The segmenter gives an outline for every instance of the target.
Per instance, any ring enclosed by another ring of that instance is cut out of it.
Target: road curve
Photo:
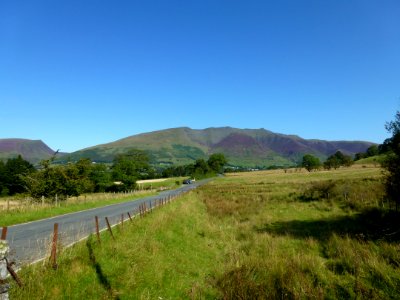
[[[72,244],[82,239],[95,232],[95,216],[98,216],[100,229],[106,228],[105,218],[106,216],[112,225],[119,223],[123,213],[127,219],[127,212],[131,213],[137,210],[141,204],[145,203],[149,207],[161,199],[165,199],[169,197],[174,197],[194,189],[210,181],[212,179],[205,179],[176,189],[162,192],[157,195],[121,203],[54,217],[22,224],[15,225],[8,227],[7,241],[9,242],[11,251],[11,258],[16,261],[19,266],[31,263],[44,258],[49,255],[54,223],[59,223],[59,240],[64,247]]]

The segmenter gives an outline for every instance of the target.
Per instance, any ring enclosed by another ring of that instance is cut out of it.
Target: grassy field
[[[160,189],[158,190],[171,189],[175,188],[180,185],[181,185],[183,180],[187,178],[185,177],[176,177],[172,178],[165,178],[161,179],[145,180],[139,181],[137,182],[138,188],[139,190],[144,189]]]
[[[322,299],[400,299],[400,249],[399,214],[388,209],[388,204],[383,198],[382,175],[379,168],[357,166],[352,168],[308,173],[283,170],[234,174],[218,179],[139,219],[116,229],[116,242],[112,241],[105,231],[102,235],[101,246],[92,238],[65,250],[59,260],[59,268],[54,270],[45,264],[39,264],[25,268],[19,273],[25,285],[23,289],[12,285],[11,299],[297,299],[311,298]]]

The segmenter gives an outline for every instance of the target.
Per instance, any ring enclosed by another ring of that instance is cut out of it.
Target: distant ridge
[[[272,166],[291,166],[297,164],[304,154],[312,154],[324,159],[339,150],[349,155],[353,155],[358,152],[363,152],[374,143],[362,141],[341,141],[307,140],[297,136],[276,133],[263,129],[241,129],[229,127],[198,129],[193,129],[186,127],[181,127],[162,130],[130,136],[110,143],[95,146],[74,152],[60,157],[58,161],[74,161],[84,157],[99,162],[111,162],[116,154],[123,153],[132,148],[144,150],[149,153],[152,163],[157,166],[164,167],[173,164],[185,164],[190,163],[199,158],[207,158],[211,153],[221,152],[227,155],[230,165],[252,167],[261,166],[265,167]]]
[[[55,152],[42,141],[40,140],[35,140],[12,138],[7,139],[0,139],[0,159],[4,160],[16,157],[20,155],[26,160],[32,163],[36,163],[44,159],[50,158]]]

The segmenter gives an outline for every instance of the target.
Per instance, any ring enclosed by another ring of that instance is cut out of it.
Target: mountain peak
[[[34,140],[18,138],[7,138],[3,139],[0,139],[0,159],[6,159],[15,157],[20,154],[21,156],[32,163],[36,163],[41,160],[46,159],[52,156],[55,152],[49,147],[41,140]]]

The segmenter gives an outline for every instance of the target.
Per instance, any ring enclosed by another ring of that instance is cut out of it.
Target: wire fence
[[[92,234],[96,236],[98,244],[102,243],[100,232],[106,230],[114,243],[116,239],[112,227],[119,226],[123,229],[125,222],[134,222],[134,220],[144,218],[156,209],[164,206],[170,203],[183,193],[176,195],[171,195],[167,197],[142,202],[133,209],[120,214],[118,217],[114,216],[111,218],[105,215],[103,224],[107,226],[101,226],[101,220],[96,214],[92,220],[93,226],[91,232],[85,232],[86,236],[79,239],[79,241],[86,238]],[[8,299],[9,281],[11,278],[17,282],[18,286],[23,287],[23,278],[21,279],[18,275],[13,266],[16,265],[16,261],[11,261],[8,256],[11,249],[6,250],[3,257],[0,255],[0,299]],[[48,260],[47,266],[56,269],[59,267],[58,260],[60,245],[59,246],[60,240],[66,241],[65,236],[60,236],[61,227],[59,223],[55,222],[53,225],[52,233],[49,239],[50,243],[50,255],[36,261]],[[7,239],[8,227],[2,227],[1,241],[8,247]],[[49,253],[49,243],[43,242],[42,245],[44,253]],[[69,247],[77,242],[76,240],[65,247]],[[76,235],[72,231],[70,235]],[[5,264],[1,264],[3,260]]]

